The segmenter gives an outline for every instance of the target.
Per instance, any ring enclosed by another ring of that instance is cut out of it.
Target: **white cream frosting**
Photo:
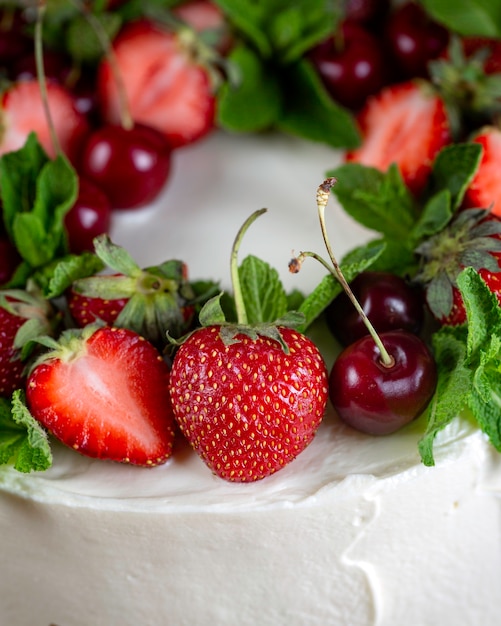
[[[378,438],[360,434],[341,424],[330,408],[313,442],[296,460],[275,475],[253,484],[230,484],[214,476],[186,445],[181,444],[166,465],[148,470],[87,459],[55,443],[53,467],[48,472],[26,475],[0,467],[0,531],[5,571],[0,583],[0,624],[78,626],[98,625],[281,626],[426,626],[443,623],[458,626],[496,626],[499,622],[501,599],[498,588],[501,571],[501,457],[468,419],[457,419],[436,438],[434,468],[421,465],[416,447],[423,428],[419,421],[390,436]],[[220,135],[178,153],[174,179],[154,206],[145,211],[120,215],[114,227],[114,239],[131,250],[142,266],[176,256],[187,261],[193,277],[218,277],[227,285],[230,244],[241,223],[254,210],[266,205],[270,212],[251,227],[241,254],[254,253],[283,271],[287,287],[309,288],[324,272],[313,265],[298,276],[287,276],[286,268],[292,248],[322,250],[314,203],[315,188],[339,157],[329,149],[278,136],[240,138]],[[333,205],[330,221],[333,245],[340,255],[368,235]],[[332,345],[321,346],[329,354]]]

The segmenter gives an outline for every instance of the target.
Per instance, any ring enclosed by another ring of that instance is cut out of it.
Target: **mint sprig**
[[[14,392],[11,402],[5,398],[0,398],[0,465],[12,465],[17,470],[24,473],[28,473],[32,471],[43,471],[52,465],[52,455],[46,432],[31,415],[25,403],[24,393],[20,390]]]
[[[421,0],[425,10],[436,20],[440,22],[450,29],[462,35],[472,35],[490,37],[501,37],[501,0],[457,0],[453,3],[448,0]]]

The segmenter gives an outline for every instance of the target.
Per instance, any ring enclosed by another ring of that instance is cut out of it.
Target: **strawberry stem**
[[[268,210],[264,208],[254,212],[244,223],[238,232],[234,241],[231,253],[230,264],[231,279],[237,317],[237,321],[239,325],[246,325],[248,321],[247,313],[241,287],[238,266],[238,253],[242,239],[251,224],[261,215]]]
[[[43,53],[43,39],[42,35],[43,25],[43,21],[46,9],[46,0],[39,0],[35,28],[34,42],[35,46],[35,59],[37,75],[41,94],[42,103],[48,126],[52,144],[57,155],[62,155],[62,149],[55,128],[48,101],[47,86],[44,66]]]
[[[328,253],[333,266],[330,270],[340,283],[343,289],[357,311],[372,338],[376,344],[380,352],[382,364],[386,367],[392,367],[395,362],[393,358],[386,349],[381,339],[354,294],[345,278],[333,252],[330,243],[327,232],[325,220],[325,209],[327,205],[331,190],[336,182],[336,178],[328,178],[318,187],[316,196],[318,213],[322,232],[322,236]]]

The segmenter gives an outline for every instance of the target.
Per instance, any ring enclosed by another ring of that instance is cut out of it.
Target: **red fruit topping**
[[[134,121],[154,127],[164,134],[172,147],[185,145],[201,138],[213,128],[215,101],[208,70],[196,61],[192,52],[179,35],[146,21],[127,24],[114,42],[113,48],[124,85],[130,112]],[[98,85],[104,119],[116,125],[121,119],[121,111],[116,82],[109,62],[105,60],[100,67]]]
[[[499,169],[501,161],[501,130],[495,127],[485,127],[470,140],[482,146],[482,154],[481,161],[476,173],[465,194],[464,203],[466,207],[479,207],[488,208],[492,207],[492,212],[501,217],[501,178]]]
[[[304,336],[291,329],[279,328],[283,338],[291,351],[287,355],[278,342],[259,335],[254,340],[245,335],[236,335],[236,342],[225,344],[221,338],[219,326],[210,326],[197,331],[182,344],[175,356],[171,374],[171,395],[175,417],[182,431],[194,448],[213,472],[226,480],[239,482],[259,480],[279,470],[295,458],[312,440],[323,417],[327,396],[327,376],[323,360],[314,344]]]
[[[429,176],[434,158],[441,148],[451,142],[450,128],[445,105],[441,98],[428,91],[418,82],[410,81],[385,88],[378,94],[370,98],[360,113],[358,119],[362,135],[362,146],[347,153],[346,160],[359,163],[386,171],[391,163],[396,163],[406,184],[414,194],[418,195],[423,189]]]
[[[171,454],[174,437],[174,425],[168,390],[169,369],[156,349],[139,335],[128,330],[103,327],[86,334],[63,334],[59,348],[47,354],[30,374],[26,390],[28,405],[34,417],[65,444],[87,456],[146,466],[154,466],[165,462]]]
[[[35,132],[39,141],[49,156],[54,157],[57,152],[51,138],[45,110],[44,109],[38,80],[30,80],[17,83],[4,92],[0,101],[0,154],[20,149],[24,144],[30,132]],[[56,134],[62,149],[69,159],[74,162],[84,136],[88,129],[85,117],[76,110],[72,96],[64,87],[54,83],[47,83],[48,104],[54,124]]]

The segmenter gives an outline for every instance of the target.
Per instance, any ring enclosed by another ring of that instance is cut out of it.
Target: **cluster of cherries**
[[[392,8],[389,0],[348,0],[344,21],[333,35],[311,51],[310,57],[330,93],[336,101],[350,109],[359,110],[368,97],[380,91],[384,86],[415,77],[428,77],[427,68],[429,61],[438,57],[446,50],[449,40],[449,33],[446,28],[432,20],[419,4],[411,1]]]
[[[78,195],[75,203],[66,216],[65,224],[70,252],[77,254],[87,250],[93,250],[93,240],[99,234],[109,232],[113,210],[118,209],[132,209],[147,205],[156,197],[167,181],[171,169],[172,148],[164,135],[152,127],[126,120],[121,124],[103,123],[99,118],[99,106],[97,94],[95,70],[90,66],[77,73],[71,59],[62,52],[43,48],[43,79],[51,90],[55,84],[58,91],[74,108],[75,123],[72,132],[71,149],[62,149],[78,173]],[[9,6],[0,15],[0,74],[12,85],[40,81],[40,71],[36,60],[34,35],[36,18],[32,14]],[[8,280],[19,261],[16,250],[9,241],[5,232],[0,232],[0,284]],[[55,105],[55,116],[60,113]]]

